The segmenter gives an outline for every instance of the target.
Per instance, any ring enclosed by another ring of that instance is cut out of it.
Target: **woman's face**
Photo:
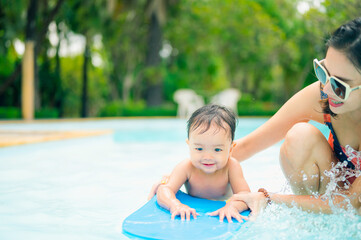
[[[353,65],[343,52],[337,50],[331,47],[330,47],[327,52],[325,60],[324,65],[330,76],[334,76],[342,80],[346,83],[352,88],[361,85],[361,74],[357,68]],[[328,96],[330,110],[336,114],[340,114],[347,113],[355,111],[361,111],[361,89],[356,90],[351,92],[349,98],[345,101],[341,101],[337,98],[332,90],[329,82],[327,82],[323,90]]]

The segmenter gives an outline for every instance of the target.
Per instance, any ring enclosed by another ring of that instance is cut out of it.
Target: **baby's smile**
[[[201,163],[205,166],[210,167],[216,165],[213,163]]]

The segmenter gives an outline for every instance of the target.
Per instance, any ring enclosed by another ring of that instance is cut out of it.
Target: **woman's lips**
[[[337,101],[333,99],[328,98],[330,99],[328,101],[330,106],[335,107],[339,107],[343,105],[345,103],[338,101]]]

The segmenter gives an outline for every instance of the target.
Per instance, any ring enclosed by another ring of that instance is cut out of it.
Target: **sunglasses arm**
[[[360,86],[355,87],[351,89],[351,92],[355,90],[357,90],[361,88],[361,84]]]

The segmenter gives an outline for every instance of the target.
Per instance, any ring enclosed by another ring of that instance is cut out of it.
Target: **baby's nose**
[[[205,152],[203,156],[204,159],[213,159],[213,154],[209,152]]]

